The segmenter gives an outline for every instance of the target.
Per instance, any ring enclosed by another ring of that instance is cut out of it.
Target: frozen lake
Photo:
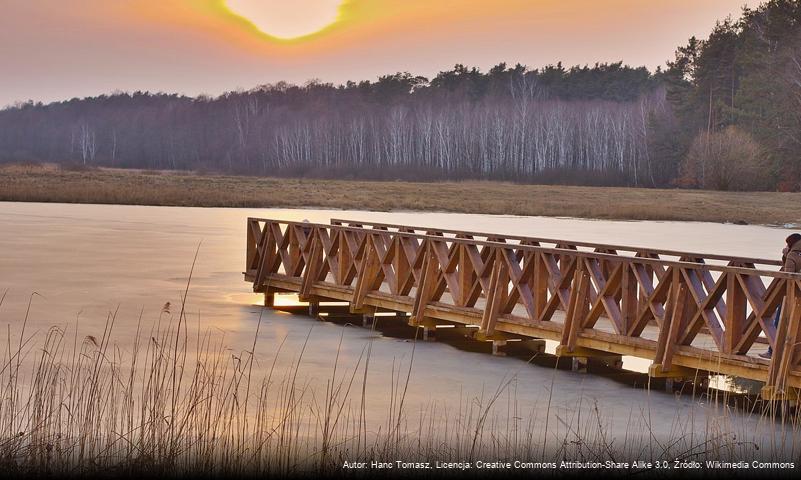
[[[618,244],[765,258],[778,258],[787,230],[766,227],[674,222],[623,222],[549,218],[407,212],[382,212],[270,209],[210,209],[167,207],[0,203],[0,295],[6,294],[0,309],[0,338],[4,346],[18,342],[30,300],[25,338],[31,337],[25,362],[31,364],[49,327],[56,325],[66,328],[68,338],[101,337],[110,312],[118,312],[110,339],[122,356],[131,349],[138,327],[148,332],[154,322],[177,316],[195,251],[200,248],[186,304],[190,335],[208,332],[234,357],[250,349],[261,316],[253,369],[258,376],[268,375],[273,364],[279,380],[298,364],[297,380],[312,417],[332,378],[358,378],[349,397],[342,400],[348,416],[363,410],[364,428],[372,437],[401,422],[406,436],[436,436],[431,442],[460,443],[466,439],[448,435],[487,411],[480,440],[501,449],[493,438],[519,444],[529,435],[528,445],[551,452],[575,438],[604,438],[618,447],[635,444],[645,456],[658,457],[713,438],[720,458],[737,458],[759,447],[758,455],[781,459],[798,457],[801,441],[798,429],[778,428],[772,420],[719,405],[702,396],[674,395],[631,387],[604,376],[581,374],[455,348],[447,343],[415,342],[356,327],[318,322],[306,317],[261,309],[261,299],[242,278],[245,250],[245,221],[248,216],[327,223],[331,217]],[[309,419],[307,435],[315,436],[314,420]],[[369,350],[368,374],[362,372]],[[332,371],[338,351],[337,372]]]

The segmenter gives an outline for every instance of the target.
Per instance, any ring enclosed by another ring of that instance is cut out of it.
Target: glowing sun
[[[292,39],[309,35],[317,32],[336,22],[339,16],[339,10],[345,0],[225,0],[226,6],[232,13],[249,21],[262,32],[273,37],[284,39]]]

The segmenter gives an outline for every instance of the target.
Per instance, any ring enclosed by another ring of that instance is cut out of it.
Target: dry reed
[[[278,207],[310,207],[383,211],[396,210],[438,211],[468,213],[556,216],[606,219],[741,222],[757,224],[801,224],[801,218],[797,206],[801,201],[801,193],[753,192],[715,192],[711,191],[531,185],[496,182],[451,182],[429,183],[358,181],[206,175],[170,171],[160,172],[114,169],[66,170],[56,166],[0,165],[0,201],[120,204],[172,206],[271,208]]]
[[[140,314],[133,343],[128,352],[112,341],[118,313],[109,313],[102,334],[80,338],[61,327],[52,327],[36,347],[36,334],[27,333],[28,315],[22,320],[18,334],[7,329],[5,353],[0,373],[0,470],[18,475],[136,475],[185,476],[312,475],[342,473],[343,462],[396,461],[433,461],[475,462],[480,460],[548,462],[575,461],[592,462],[644,460],[667,461],[761,459],[767,461],[797,461],[801,449],[798,418],[788,411],[756,410],[752,413],[771,429],[768,442],[739,425],[737,418],[711,390],[706,397],[719,403],[720,415],[705,419],[704,434],[696,434],[693,411],[676,418],[668,436],[655,434],[650,408],[630,412],[624,439],[610,435],[611,421],[603,416],[594,400],[579,395],[577,409],[559,409],[551,402],[553,390],[559,388],[553,375],[545,405],[521,405],[516,392],[519,379],[514,371],[498,381],[496,389],[476,394],[457,393],[447,403],[432,401],[413,412],[406,399],[414,369],[414,341],[408,360],[396,360],[388,378],[389,406],[382,419],[368,418],[366,404],[372,340],[368,340],[353,366],[341,366],[342,335],[322,392],[300,374],[306,343],[296,352],[283,352],[284,342],[258,355],[261,315],[249,350],[233,352],[226,347],[225,338],[200,329],[191,334],[186,309],[188,282],[176,317],[169,303],[147,329]],[[260,357],[270,360],[262,376],[254,375],[254,363]],[[289,354],[293,360],[286,369],[276,369],[278,357]],[[656,472],[652,469],[633,468],[626,473]],[[442,474],[460,473],[459,469],[432,472]],[[367,476],[370,470],[347,471]]]

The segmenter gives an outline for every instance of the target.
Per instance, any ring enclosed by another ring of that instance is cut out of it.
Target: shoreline
[[[626,218],[609,218],[583,217],[564,215],[548,215],[542,214],[534,215],[494,213],[442,210],[425,210],[403,209],[378,210],[364,208],[364,212],[411,214],[417,213],[438,214],[485,215],[495,217],[526,218],[547,218],[593,222],[633,222],[690,223],[707,223],[725,225],[748,226],[755,226],[788,230],[801,230],[801,223],[788,223],[784,224],[770,223],[741,223],[726,221],[664,219],[650,218],[646,219]],[[7,203],[11,204],[70,205],[138,207],[161,208],[217,209],[277,209],[318,211],[347,212],[355,209],[328,206],[312,205],[294,206],[290,205],[272,206],[244,206],[188,205],[133,203],[46,201],[24,200],[5,200],[0,197],[0,205]]]
[[[518,184],[494,181],[436,182],[381,181],[208,175],[191,172],[132,170],[105,168],[70,170],[51,165],[10,165],[0,165],[0,201],[25,202],[228,208],[306,208],[383,211],[415,211],[523,216],[565,217],[586,219],[636,221],[689,221],[744,224],[797,228],[801,222],[801,193],[759,192],[731,192],[623,187],[592,187]]]

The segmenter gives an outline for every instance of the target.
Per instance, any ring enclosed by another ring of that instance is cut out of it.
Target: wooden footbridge
[[[265,305],[272,306],[274,293],[293,292],[312,304],[322,301],[350,302],[350,312],[371,316],[377,311],[409,313],[408,324],[430,331],[443,324],[476,326],[474,339],[502,343],[511,337],[557,341],[556,355],[583,359],[627,355],[652,360],[648,374],[653,377],[686,378],[709,372],[763,381],[762,396],[767,399],[797,399],[801,381],[801,274],[779,273],[779,261],[526,237],[343,220],[322,224],[249,218],[247,225],[247,254],[245,279],[253,284],[254,291],[265,293]],[[784,304],[778,328],[773,327],[773,318],[779,306]],[[770,345],[775,352],[769,361],[758,356]]]

